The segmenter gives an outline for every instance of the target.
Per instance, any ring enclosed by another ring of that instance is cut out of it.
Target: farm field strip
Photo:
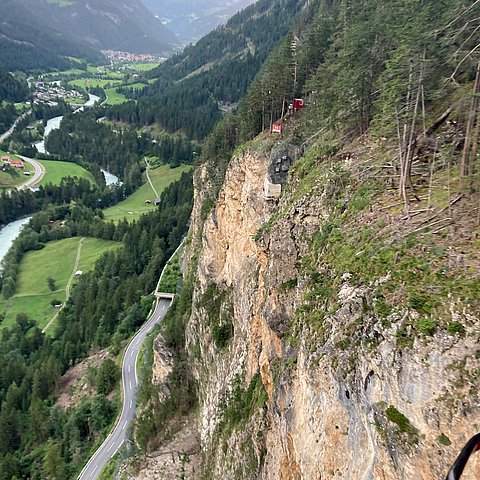
[[[92,174],[84,168],[74,163],[61,161],[47,160],[39,160],[39,162],[45,169],[45,175],[39,184],[43,186],[50,182],[54,185],[59,185],[62,178],[67,176],[74,177],[84,178],[90,181],[90,183],[94,184],[96,183]]]
[[[134,220],[139,218],[142,214],[147,213],[155,209],[153,193],[150,185],[148,182],[143,185],[135,192],[126,199],[116,205],[104,210],[105,220],[111,220],[118,221],[124,218],[128,220]],[[173,182],[179,179],[183,172],[188,172],[192,167],[188,165],[182,165],[172,169],[167,165],[163,165],[149,171],[149,176],[159,195],[166,188]],[[147,199],[151,201],[151,204],[146,204]]]
[[[66,297],[65,289],[75,264],[80,238],[75,237],[46,243],[48,244],[41,250],[28,252],[20,263],[15,295],[7,300],[0,298],[0,311],[5,312],[6,316],[0,327],[13,326],[17,313],[26,313],[41,329],[54,314],[56,310],[51,304],[53,299],[63,302]],[[94,238],[85,238],[82,247],[78,268],[84,272],[92,270],[96,261],[104,252],[118,248],[121,244],[117,242],[102,240]],[[49,276],[55,280],[55,290],[51,292],[46,281]]]

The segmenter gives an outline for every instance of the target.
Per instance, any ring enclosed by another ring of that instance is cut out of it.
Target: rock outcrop
[[[201,203],[209,182],[205,167],[197,171],[197,193],[190,237],[201,238],[192,315],[187,326],[188,349],[199,386],[198,428],[205,461],[206,478],[321,479],[333,478],[390,480],[420,478],[427,480],[442,478],[461,447],[480,423],[478,384],[479,363],[477,345],[480,330],[473,312],[457,305],[453,296],[444,300],[452,322],[460,319],[466,330],[458,333],[438,329],[427,335],[411,336],[408,346],[399,341],[407,318],[414,323],[419,315],[413,309],[401,304],[382,320],[375,309],[379,289],[389,277],[351,281],[351,274],[343,274],[327,310],[319,308],[319,328],[315,328],[301,317],[310,289],[305,263],[311,261],[312,240],[332,216],[333,176],[327,165],[320,176],[313,178],[306,193],[296,166],[280,203],[264,199],[264,180],[278,146],[263,140],[233,157],[217,201],[204,223],[200,217]],[[259,373],[266,402],[258,402],[241,418],[231,421],[228,405],[235,404],[239,392],[248,397]],[[230,320],[233,329],[226,342],[216,342],[215,331]],[[353,171],[351,156],[335,158],[345,170]],[[470,479],[479,477],[480,462],[470,464]],[[318,275],[330,275],[319,265],[315,265]],[[212,301],[217,307],[218,318],[212,319]],[[192,259],[195,241],[185,255]]]

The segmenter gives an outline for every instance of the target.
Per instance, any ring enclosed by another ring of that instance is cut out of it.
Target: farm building
[[[13,167],[21,169],[24,169],[24,165],[22,161],[18,160],[11,160],[10,163]]]

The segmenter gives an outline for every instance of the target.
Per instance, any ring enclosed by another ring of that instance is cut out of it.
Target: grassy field
[[[125,102],[128,101],[127,97],[121,93],[118,92],[116,88],[108,88],[110,89],[105,89],[105,94],[107,98],[106,99],[104,103],[108,105],[117,105]]]
[[[15,103],[14,105],[17,112],[22,113],[30,108],[30,104],[28,103]]]
[[[44,166],[46,173],[39,185],[46,185],[47,183],[51,183],[55,185],[59,185],[62,178],[68,176],[75,177],[82,177],[87,179],[94,185],[95,181],[91,173],[82,167],[74,163],[58,161],[50,161],[42,160],[38,162]]]
[[[24,175],[22,170],[17,169],[13,169],[10,173],[0,171],[0,189],[8,189],[16,187],[27,181],[28,177]],[[0,150],[0,157],[7,155],[12,159],[20,160],[17,156]],[[25,166],[25,170],[29,171],[31,173],[35,172],[33,168],[28,162],[23,162]],[[4,163],[0,161],[0,164]]]
[[[113,86],[121,84],[121,80],[117,79],[92,78],[80,78],[72,80],[67,83],[72,86],[81,88],[86,89],[89,87],[101,87],[103,88],[108,85]]]
[[[82,105],[86,103],[85,99],[77,97],[71,97],[67,96],[64,98],[65,102],[66,102],[72,105]]]
[[[130,220],[138,219],[142,214],[152,211],[156,208],[154,204],[155,196],[148,182],[130,196],[128,198],[114,206],[104,210],[105,219],[117,221],[123,218]],[[150,176],[155,187],[159,195],[169,185],[180,178],[181,174],[190,170],[192,166],[184,165],[172,169],[167,165],[163,165],[150,171]],[[148,205],[144,203],[147,199],[151,200],[152,204]]]
[[[122,85],[127,88],[132,88],[135,90],[139,90],[147,86],[145,83],[137,82],[135,83],[130,84]]]
[[[14,296],[7,300],[0,298],[0,311],[5,312],[6,316],[0,327],[14,325],[17,313],[25,313],[39,325],[42,329],[48,321],[56,312],[56,308],[49,303],[54,299],[65,301],[65,288],[74,268],[80,238],[76,237],[47,243],[44,249],[27,253],[20,263],[20,271],[17,281],[16,292]],[[121,243],[90,238],[86,238],[83,243],[78,269],[85,272],[93,269],[95,263],[102,253],[119,247]],[[51,292],[47,284],[47,277],[51,277],[55,280],[56,290]]]
[[[113,87],[108,89],[105,89],[105,93],[107,97],[105,104],[110,105],[117,105],[125,102],[130,100],[126,96],[119,92],[118,93],[117,87]],[[130,84],[126,85],[121,85],[128,88],[132,88],[136,90],[140,90],[146,86],[146,84],[137,82],[137,83]]]
[[[127,64],[124,66],[122,66],[123,69],[133,71],[137,71],[142,72],[151,70],[157,67],[159,63],[133,63],[131,64]]]

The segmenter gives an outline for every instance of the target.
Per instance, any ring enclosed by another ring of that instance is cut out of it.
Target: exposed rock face
[[[198,443],[195,429],[191,427],[194,423],[194,420],[190,418],[185,420],[185,426],[176,434],[174,439],[163,446],[163,448],[153,454],[147,456],[143,461],[144,465],[135,476],[130,478],[136,478],[140,480],[166,479],[173,480],[196,480],[201,470],[201,460],[198,449]]]
[[[216,204],[204,223],[200,221],[200,204],[205,197],[208,180],[205,168],[198,170],[196,180],[196,196],[191,235],[202,236],[192,314],[187,329],[188,348],[199,385],[199,432],[208,478],[257,478],[277,480],[342,478],[352,480],[438,479],[443,477],[465,441],[476,432],[480,424],[478,339],[480,326],[472,313],[462,309],[450,297],[450,320],[460,319],[467,327],[464,336],[439,330],[428,336],[417,336],[408,347],[398,346],[399,331],[406,318],[416,319],[419,315],[407,308],[395,310],[384,324],[374,312],[375,293],[385,279],[380,278],[358,285],[346,274],[332,300],[334,308],[322,313],[321,328],[315,329],[299,320],[308,289],[306,276],[299,264],[307,258],[313,237],[328,218],[331,193],[327,173],[321,181],[315,180],[308,193],[302,196],[294,177],[279,204],[265,201],[263,194],[264,179],[271,164],[270,144],[265,144],[233,157]],[[245,391],[258,371],[268,398],[266,404],[230,429],[225,428],[226,405],[239,380]],[[234,334],[225,345],[217,343],[207,297],[212,285],[216,287],[217,297],[222,299],[220,321],[230,314]],[[480,478],[480,462],[473,460],[464,478]],[[184,258],[191,259],[194,253],[191,249]]]
[[[154,341],[153,349],[154,357],[152,376],[152,383],[155,385],[160,387],[159,395],[162,397],[168,396],[167,379],[172,370],[172,357],[171,353],[165,346],[162,336],[160,334]]]

